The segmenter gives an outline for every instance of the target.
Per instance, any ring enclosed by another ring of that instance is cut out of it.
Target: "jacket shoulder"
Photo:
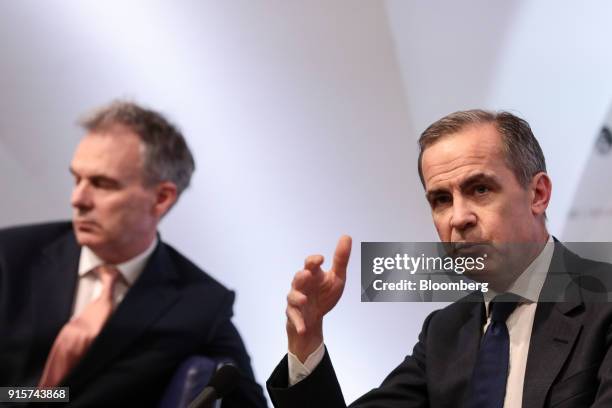
[[[16,251],[26,249],[30,251],[41,249],[58,238],[72,232],[72,223],[69,221],[61,221],[59,222],[45,223],[17,226],[0,229],[0,253],[10,254]]]
[[[210,290],[216,291],[224,297],[230,295],[233,301],[234,292],[226,287],[201,268],[194,263],[173,247],[166,243],[162,243],[176,270],[179,275],[183,286],[189,286],[204,285]]]

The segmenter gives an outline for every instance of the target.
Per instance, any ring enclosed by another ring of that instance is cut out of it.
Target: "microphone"
[[[232,364],[226,364],[219,368],[214,374],[208,385],[201,392],[188,406],[188,408],[209,408],[215,400],[222,398],[231,392],[237,385],[239,380],[240,374],[239,370]]]

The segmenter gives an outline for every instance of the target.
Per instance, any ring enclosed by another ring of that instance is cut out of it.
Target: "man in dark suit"
[[[74,211],[72,223],[64,222],[11,228],[0,232],[0,386],[70,386],[70,406],[156,406],[179,363],[194,354],[235,361],[241,372],[238,388],[224,399],[223,407],[266,407],[261,388],[255,382],[248,355],[239,334],[231,321],[234,295],[170,246],[162,242],[157,232],[157,225],[188,185],[195,166],[192,156],[181,133],[161,115],[132,103],[118,101],[101,109],[82,122],[87,133],[78,146],[70,167],[75,183],[71,201]]]
[[[612,268],[608,265],[580,258],[551,237],[546,230],[545,215],[552,188],[541,149],[525,121],[507,112],[496,113],[473,110],[453,113],[432,124],[420,137],[419,171],[439,237],[462,255],[485,250],[504,260],[470,275],[475,280],[488,283],[491,291],[484,296],[476,293],[428,316],[413,352],[376,388],[353,403],[351,407],[449,407],[491,408],[512,407],[612,407],[612,309],[607,299],[612,280]],[[322,320],[338,301],[343,291],[351,245],[351,238],[344,236],[338,243],[331,269],[326,272],[321,269],[323,256],[311,255],[293,280],[286,311],[289,353],[276,368],[266,384],[276,407],[346,407],[345,402],[323,341]]]

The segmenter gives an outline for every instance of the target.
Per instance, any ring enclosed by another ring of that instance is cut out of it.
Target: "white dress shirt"
[[[102,283],[98,276],[93,270],[98,267],[107,263],[101,259],[89,248],[85,246],[81,248],[78,270],[79,275],[72,315],[78,315],[85,307],[89,303],[100,295],[102,288]],[[157,237],[147,249],[140,254],[129,260],[118,265],[114,265],[119,271],[121,276],[114,286],[113,303],[115,308],[123,299],[129,288],[133,285],[144,269],[148,260],[158,243]]]
[[[504,408],[521,408],[522,402],[523,384],[529,348],[531,333],[538,299],[549,269],[554,250],[554,241],[550,235],[548,241],[540,253],[510,287],[508,292],[519,295],[524,299],[508,318],[506,322],[510,338],[509,367],[504,404]],[[318,366],[325,354],[325,348],[323,342],[303,363],[292,353],[288,351],[289,386],[294,385],[308,376]],[[490,289],[485,295],[485,304],[488,318],[482,330],[483,335],[490,323],[489,308],[489,302],[498,294]]]

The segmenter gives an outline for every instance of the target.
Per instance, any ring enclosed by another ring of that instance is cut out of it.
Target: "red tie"
[[[74,317],[67,323],[63,327],[56,338],[47,359],[42,376],[37,387],[56,387],[60,382],[84,355],[95,338],[97,336],[113,310],[113,288],[120,274],[116,267],[109,265],[104,265],[95,269],[102,284],[102,290],[100,296],[88,304],[79,315]]]

